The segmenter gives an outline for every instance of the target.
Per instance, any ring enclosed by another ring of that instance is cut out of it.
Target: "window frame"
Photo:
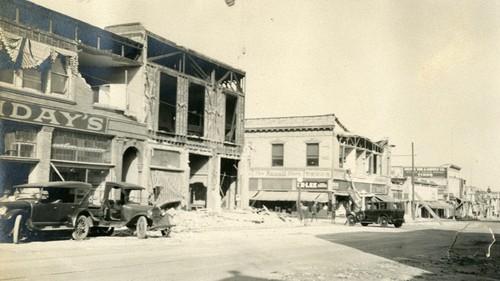
[[[319,166],[319,161],[320,149],[319,142],[312,142],[310,143],[306,143],[306,166],[309,167],[315,167]],[[317,148],[317,152],[316,154],[312,154],[310,153],[310,149],[312,146],[316,146]],[[315,159],[315,163],[310,161],[314,161]]]
[[[284,143],[272,143],[271,146],[271,166],[274,167],[283,167],[284,165]],[[278,148],[281,147],[281,151],[276,151],[275,148]],[[281,159],[281,163],[275,161],[280,161]],[[275,154],[275,152],[278,152],[278,154]],[[281,152],[281,156],[280,154],[279,152]]]

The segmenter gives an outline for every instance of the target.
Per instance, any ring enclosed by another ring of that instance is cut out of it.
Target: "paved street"
[[[17,245],[0,244],[0,280],[304,280],[326,280],[330,279],[355,280],[483,280],[500,278],[496,265],[500,260],[500,247],[498,243],[493,245],[490,258],[485,258],[485,251],[492,239],[489,228],[498,235],[500,231],[500,223],[490,223],[486,228],[484,223],[474,223],[461,232],[448,258],[448,251],[455,240],[456,229],[465,227],[467,223],[451,222],[441,226],[436,223],[416,224],[407,224],[402,229],[358,226],[350,227],[339,224],[333,225],[325,221],[306,226],[280,227],[229,230],[219,230],[200,232],[175,233],[169,238],[160,237],[159,233],[151,232],[148,239],[140,240],[132,236],[93,237],[81,242],[66,239],[30,242]]]

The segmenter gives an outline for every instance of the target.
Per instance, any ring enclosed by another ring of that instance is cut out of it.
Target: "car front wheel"
[[[74,231],[73,229],[72,238],[75,240],[81,240],[85,239],[88,235],[90,231],[90,224],[87,217],[83,215],[82,215],[77,218],[76,223]]]
[[[401,227],[403,223],[399,222],[395,222],[397,223],[394,223],[394,225],[396,228],[400,228]]]
[[[145,216],[140,216],[137,221],[136,228],[136,234],[139,239],[143,239],[146,238],[147,226],[147,220]]]
[[[356,224],[356,220],[354,216],[353,215],[349,215],[347,218],[347,224],[350,226],[354,226]]]
[[[25,230],[24,224],[25,220],[24,220],[22,215],[17,215],[15,219],[14,226],[12,232],[12,241],[14,244],[18,244],[20,241],[22,237],[22,234]]]
[[[383,227],[387,227],[388,225],[388,218],[386,216],[382,216],[380,219],[380,225]]]

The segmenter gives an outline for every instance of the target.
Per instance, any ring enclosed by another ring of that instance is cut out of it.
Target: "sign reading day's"
[[[446,178],[447,176],[447,172],[446,168],[440,167],[415,167],[414,170],[415,177],[422,178]],[[410,167],[404,167],[403,173],[404,177],[411,177],[412,175],[412,168]]]
[[[0,118],[10,119],[12,120],[56,126],[103,133],[107,132],[108,119],[105,117],[79,112],[53,108],[37,104],[30,104],[6,100],[0,98]]]

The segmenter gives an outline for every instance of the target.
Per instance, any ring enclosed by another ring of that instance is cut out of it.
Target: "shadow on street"
[[[351,233],[347,236],[345,233],[322,235],[317,236],[318,238],[357,249],[361,251],[395,261],[405,265],[421,269],[430,272],[414,278],[420,280],[435,279],[440,276],[444,276],[459,274],[466,275],[472,278],[491,278],[495,280],[500,279],[500,270],[498,266],[500,262],[500,243],[494,243],[490,249],[490,258],[486,257],[489,247],[493,240],[491,233],[485,231],[477,233],[467,232],[459,232],[452,230],[445,230],[431,229],[397,233],[371,232],[367,231]]]

